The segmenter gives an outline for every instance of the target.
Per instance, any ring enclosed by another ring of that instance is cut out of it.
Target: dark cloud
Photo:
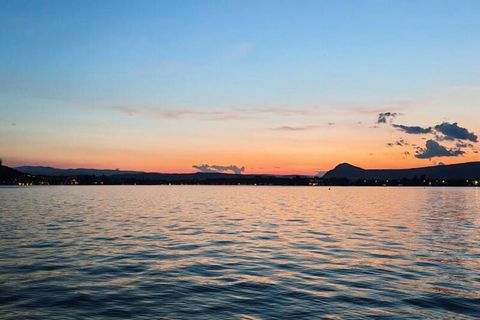
[[[379,113],[378,116],[377,123],[380,124],[390,122],[396,117],[400,115],[400,113],[392,112],[381,112],[383,113]]]
[[[408,126],[402,125],[392,124],[393,127],[408,134],[427,134],[432,133],[432,128],[430,127],[425,128],[418,126]]]
[[[456,144],[457,149],[458,148],[474,148],[474,145],[472,143],[458,142]]]
[[[439,139],[448,140],[455,140],[455,139],[472,141],[473,142],[478,142],[478,137],[472,132],[470,132],[465,128],[458,126],[458,123],[453,123],[443,122],[443,123],[435,126],[435,130],[444,135]]]
[[[411,126],[393,123],[395,118],[402,114],[391,112],[384,112],[378,114],[377,124],[388,124],[399,131],[413,135],[420,135],[419,139],[426,140],[425,147],[420,147],[415,144],[410,144],[402,139],[392,142],[387,143],[387,147],[403,147],[415,151],[415,157],[421,159],[431,159],[437,157],[456,157],[464,155],[469,151],[476,153],[479,151],[475,149],[475,145],[478,141],[478,136],[473,132],[471,132],[466,128],[459,126],[457,122],[452,123],[444,122],[431,127]],[[443,141],[450,141],[451,144],[445,145],[440,144]],[[408,151],[405,151],[404,156],[409,156]],[[427,135],[434,135],[432,138]]]
[[[425,148],[418,148],[415,157],[421,159],[430,159],[436,157],[456,157],[465,154],[464,150],[458,149],[450,149],[446,147],[441,145],[434,140],[427,140]]]
[[[236,174],[241,174],[245,171],[245,167],[239,167],[235,165],[224,166],[218,165],[213,165],[203,164],[201,165],[193,165],[192,167],[204,173],[223,173],[230,172]]]
[[[388,143],[387,144],[388,147],[400,146],[401,147],[405,146],[409,146],[410,144],[402,138],[394,142]]]

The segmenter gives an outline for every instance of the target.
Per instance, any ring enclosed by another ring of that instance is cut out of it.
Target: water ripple
[[[180,186],[130,187],[41,187],[0,189],[0,318],[9,319],[332,319],[480,319],[480,190],[465,188],[337,188],[333,189],[294,187],[220,187]]]

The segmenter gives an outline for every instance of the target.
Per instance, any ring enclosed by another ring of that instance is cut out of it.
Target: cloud
[[[306,108],[302,109],[292,108],[270,107],[269,108],[251,109],[240,109],[236,111],[241,112],[249,113],[264,114],[272,114],[276,115],[289,117],[290,116],[314,116],[325,115],[325,111],[321,111],[320,109],[316,108]]]
[[[250,119],[255,115],[252,113],[245,113],[229,111],[224,112],[222,111],[210,111],[188,110],[171,110],[152,107],[138,107],[136,108],[124,106],[117,106],[112,108],[119,112],[124,113],[130,116],[135,116],[139,115],[157,119],[177,120],[188,118],[194,118],[206,120],[225,120]]]
[[[472,143],[458,142],[456,144],[457,149],[458,148],[474,148],[474,145]]]
[[[387,143],[387,147],[396,147],[394,146],[402,147],[409,146],[410,144],[402,138],[394,142],[391,142]]]
[[[377,124],[380,124],[390,122],[396,117],[400,115],[400,113],[392,112],[383,112],[378,114]]]
[[[434,140],[427,140],[425,148],[418,148],[415,157],[421,159],[430,159],[436,157],[456,157],[465,154],[464,150],[458,149],[450,149],[446,147],[441,145]]]
[[[443,122],[443,123],[435,126],[435,130],[444,135],[442,138],[445,140],[455,140],[455,139],[472,141],[473,142],[478,142],[478,136],[473,133],[474,132],[469,132],[466,128],[460,127],[457,122],[453,123]]]
[[[110,109],[131,116],[141,116],[163,120],[181,120],[186,119],[209,120],[234,120],[257,119],[267,118],[271,116],[291,117],[295,116],[306,117],[318,116],[323,114],[320,110],[313,108],[309,109],[279,108],[242,109],[238,109],[223,111],[191,109],[167,109],[160,107],[147,107],[115,106]]]
[[[409,146],[410,144],[402,138],[394,142],[388,143],[387,144],[388,147],[400,146],[401,147],[405,146]]]
[[[236,165],[223,166],[221,165],[213,165],[203,164],[201,165],[194,165],[191,167],[200,171],[200,172],[207,173],[223,173],[230,172],[236,174],[242,174],[245,170],[245,166],[239,167]]]
[[[458,122],[452,123],[444,122],[440,124],[433,127],[408,126],[397,124],[391,124],[391,126],[395,128],[408,134],[416,134],[418,135],[435,133],[435,139],[439,141],[448,140],[466,140],[474,142],[478,142],[478,138],[476,134],[472,132],[470,132],[465,128],[458,126]],[[391,113],[380,113],[377,123],[385,123],[389,119],[393,119]]]
[[[277,131],[292,131],[290,132],[299,131],[304,131],[316,129],[324,127],[331,127],[335,126],[335,123],[333,122],[327,122],[326,125],[315,125],[295,126],[282,126],[270,128],[270,130]]]
[[[392,124],[393,127],[399,129],[397,130],[402,131],[408,134],[427,134],[432,133],[432,128],[430,127],[425,128],[418,126],[408,126],[402,125]]]
[[[192,168],[199,170],[200,172],[207,173],[211,173],[218,172],[210,168],[210,165],[204,164],[202,165],[192,165]]]
[[[272,128],[271,129],[271,130],[276,131],[304,131],[314,129],[318,127],[319,126],[315,126],[311,125],[313,126],[283,126]]]
[[[475,145],[478,141],[478,136],[474,133],[465,128],[459,126],[457,122],[452,123],[444,122],[431,127],[413,126],[402,125],[393,123],[394,118],[401,114],[392,112],[384,112],[378,114],[377,124],[388,124],[399,131],[413,135],[420,135],[419,138],[426,141],[425,147],[420,147],[415,144],[410,144],[402,139],[392,142],[386,143],[387,147],[404,147],[414,151],[417,159],[431,159],[435,157],[456,157],[464,155],[469,151],[476,153]],[[449,141],[452,143],[445,146],[440,144],[443,141]],[[410,155],[406,149],[403,155],[406,157]],[[429,139],[428,135],[433,135],[433,138]]]
[[[387,104],[380,108],[375,108],[355,107],[351,108],[351,112],[354,112],[358,114],[365,115],[377,115],[383,113],[388,113],[392,114],[396,113],[396,115],[401,115],[401,113],[396,111],[398,111],[403,110],[408,108],[408,103],[402,102],[396,102],[398,103]],[[391,112],[386,112],[384,111],[385,109],[396,110],[395,112],[389,111]]]

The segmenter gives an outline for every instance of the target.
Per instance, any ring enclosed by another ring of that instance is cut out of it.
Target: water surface
[[[480,319],[480,188],[346,188],[207,186],[86,186],[70,187],[0,188],[0,319],[323,319]]]

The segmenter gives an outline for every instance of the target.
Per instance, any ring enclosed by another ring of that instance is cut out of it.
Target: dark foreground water
[[[105,187],[56,187],[0,188],[0,319],[354,319],[480,319],[480,188],[331,188],[285,187],[217,187],[207,186]]]

